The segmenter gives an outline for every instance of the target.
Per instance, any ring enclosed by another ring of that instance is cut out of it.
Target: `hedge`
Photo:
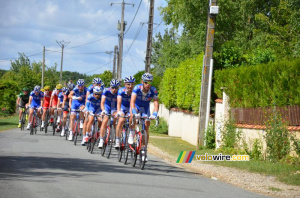
[[[258,107],[281,106],[300,105],[300,59],[290,61],[286,60],[253,66],[244,66],[236,68],[215,71],[214,77],[215,81],[215,92],[219,98],[222,98],[222,92],[221,87],[227,87],[226,92],[230,99],[230,103],[231,107]]]
[[[199,106],[201,86],[201,78],[203,58],[203,53],[197,57],[185,60],[186,61],[181,62],[178,68],[168,68],[165,72],[162,81],[160,85],[160,92],[159,96],[163,104],[168,108],[172,107],[176,107],[192,111],[199,112]]]

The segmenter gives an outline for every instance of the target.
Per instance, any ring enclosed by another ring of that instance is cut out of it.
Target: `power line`
[[[109,62],[103,65],[98,68],[95,69],[88,72],[85,72],[87,73],[85,74],[90,73],[97,70],[102,68],[110,64],[112,61]]]
[[[127,30],[124,34],[126,34],[129,30],[134,21],[137,14],[139,10],[140,6],[142,2],[142,0],[141,0],[138,7],[134,17],[128,29]]]

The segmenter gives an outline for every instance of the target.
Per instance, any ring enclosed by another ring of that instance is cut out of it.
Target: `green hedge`
[[[215,71],[214,77],[215,79],[215,93],[222,99],[222,92],[221,87],[227,87],[226,92],[230,99],[230,103],[231,107],[260,107],[277,106],[296,105],[300,105],[300,59],[290,61],[286,60],[253,66],[246,66],[235,68]]]
[[[203,58],[203,53],[196,58],[188,59],[180,63],[179,68],[168,68],[165,72],[162,81],[160,85],[160,93],[159,97],[160,97],[163,104],[168,108],[172,107],[176,107],[193,111],[198,112],[199,108],[200,93],[201,87],[201,78]]]

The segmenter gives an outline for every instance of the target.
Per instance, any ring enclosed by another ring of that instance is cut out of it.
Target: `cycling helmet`
[[[101,84],[102,82],[103,81],[99,78],[94,78],[93,80],[93,84]]]
[[[45,86],[44,89],[45,90],[49,91],[51,89],[50,86]]]
[[[29,91],[29,90],[26,86],[24,89],[23,87],[23,91]]]
[[[145,81],[153,81],[153,75],[149,73],[146,73],[142,75],[142,80]]]
[[[110,82],[110,86],[115,87],[120,85],[119,81],[115,79],[112,79]]]
[[[63,85],[61,84],[57,84],[56,87],[56,89],[61,90],[63,87]]]
[[[78,79],[77,84],[77,85],[81,86],[85,85],[85,83],[84,79]]]
[[[34,87],[34,91],[40,91],[41,87],[37,85]]]
[[[68,85],[68,88],[71,92],[75,87],[75,85],[71,83],[71,84]]]
[[[101,87],[103,87],[104,89],[105,85],[105,84],[102,80]]]
[[[67,87],[63,87],[62,90],[64,92],[68,90],[68,88]]]
[[[93,94],[101,94],[103,91],[103,87],[99,86],[95,86],[93,89]]]
[[[45,90],[42,88],[40,91],[44,92]]]
[[[125,76],[124,83],[134,83],[135,82],[135,78],[132,76],[127,76],[126,78]]]

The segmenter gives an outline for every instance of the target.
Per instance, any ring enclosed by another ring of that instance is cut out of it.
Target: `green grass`
[[[11,116],[5,117],[0,117],[0,131],[3,131],[15,128],[17,128],[19,119],[18,116],[19,115],[15,115]]]
[[[227,167],[231,167],[251,172],[258,173],[265,175],[271,175],[276,177],[280,181],[287,184],[296,185],[300,186],[300,174],[295,174],[300,168],[299,164],[295,165],[285,163],[281,162],[275,163],[267,161],[262,161],[258,160],[250,159],[250,161],[240,162],[224,161],[220,162],[220,161],[203,162]],[[196,149],[196,146],[192,145],[187,142],[180,139],[181,138],[170,137],[166,135],[159,135],[159,137],[153,137],[158,135],[154,133],[150,133],[150,143],[155,146],[163,150],[176,158],[178,157],[181,151],[196,151],[196,155],[204,155],[206,152],[210,155],[217,155],[220,153],[211,149]],[[222,152],[223,155],[228,154],[223,152]]]

